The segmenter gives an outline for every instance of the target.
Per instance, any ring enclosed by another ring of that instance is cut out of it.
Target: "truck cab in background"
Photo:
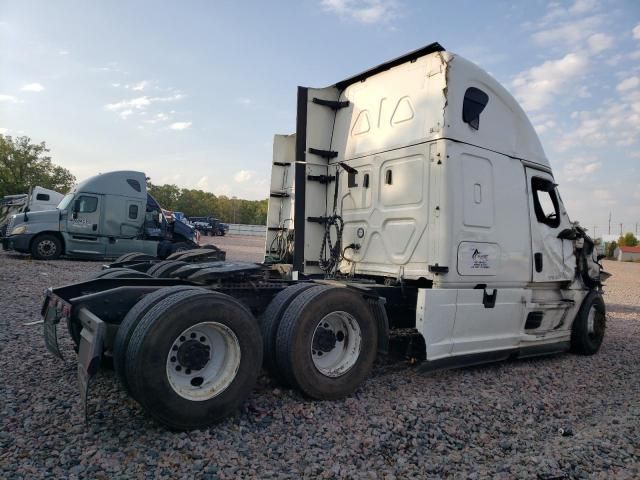
[[[3,248],[32,254],[37,259],[53,259],[64,253],[68,256],[83,258],[115,258],[127,252],[140,252],[163,258],[176,251],[196,248],[194,230],[185,224],[168,224],[157,201],[147,192],[145,173],[132,171],[117,171],[94,176],[80,183],[64,197],[56,209],[15,215],[11,218],[7,230],[7,236],[3,241]]]
[[[195,217],[193,216],[188,219],[195,227],[198,230],[205,236],[224,236],[227,232],[230,227],[226,224],[220,222],[218,218],[212,216],[202,217]]]
[[[39,186],[35,186],[26,194],[9,195],[0,199],[0,238],[6,236],[6,230],[9,222],[12,216],[20,213],[40,211],[55,209],[65,195],[58,192]]]

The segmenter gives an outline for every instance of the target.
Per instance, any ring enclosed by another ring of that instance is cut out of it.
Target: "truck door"
[[[552,176],[546,172],[526,167],[527,188],[529,199],[529,213],[531,225],[532,265],[532,282],[548,282],[569,281],[573,279],[574,275],[575,260],[571,241],[559,239],[558,234],[563,230],[570,227],[570,221],[557,190]]]
[[[72,205],[71,211],[67,217],[65,241],[66,239],[66,252],[79,255],[92,255],[103,256],[105,252],[105,246],[101,236],[101,226],[102,206],[103,200],[102,195],[82,193],[77,196]]]

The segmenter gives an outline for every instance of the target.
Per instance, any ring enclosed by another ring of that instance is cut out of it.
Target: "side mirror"
[[[78,199],[76,199],[73,204],[73,207],[72,212],[75,214],[79,212],[80,210],[80,200]]]

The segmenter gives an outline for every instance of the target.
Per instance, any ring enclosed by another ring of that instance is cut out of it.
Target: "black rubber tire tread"
[[[131,256],[140,252],[131,252],[122,255],[116,259],[113,263],[119,263],[127,261]]]
[[[139,261],[148,260],[152,260],[157,259],[157,257],[146,253],[140,252],[132,252],[126,261],[132,261],[141,260]]]
[[[172,254],[179,253],[183,253],[185,252],[193,249],[188,243],[184,242],[178,242],[171,245],[171,250]]]
[[[606,309],[604,301],[600,293],[594,289],[585,297],[573,322],[571,334],[571,352],[582,355],[592,355],[598,352],[604,337],[606,326]],[[596,311],[595,328],[595,333],[591,336],[588,331],[588,314],[593,305]]]
[[[119,326],[115,337],[113,349],[114,369],[119,379],[126,391],[130,392],[125,373],[126,357],[127,348],[131,337],[136,327],[141,319],[152,307],[165,298],[179,292],[191,290],[206,290],[199,287],[189,286],[172,286],[162,288],[143,296],[127,313]]]
[[[93,276],[92,279],[105,278],[151,278],[148,274],[131,269],[122,267],[117,268],[107,269],[101,271]]]
[[[183,291],[169,296],[160,301],[143,316],[130,339],[126,355],[126,378],[132,394],[146,412],[162,424],[172,429],[183,430],[209,427],[235,412],[246,399],[256,384],[262,360],[262,340],[257,322],[248,309],[234,298],[224,294],[210,291]],[[241,359],[238,371],[232,383],[216,397],[203,401],[190,401],[178,395],[169,384],[166,375],[166,354],[177,336],[192,325],[212,319],[213,314],[216,321],[225,325],[233,331],[240,343]]]
[[[376,322],[367,304],[358,293],[346,288],[321,285],[307,290],[296,297],[283,314],[278,331],[276,342],[276,356],[277,364],[287,382],[301,390],[304,394],[314,399],[329,400],[343,398],[354,392],[370,374],[377,354],[378,335]],[[329,378],[320,373],[313,363],[309,346],[319,320],[329,313],[337,310],[342,310],[354,316],[360,328],[362,341],[358,360],[345,374],[335,378]]]
[[[189,263],[181,261],[170,260],[155,270],[152,276],[156,278],[170,278],[172,273],[176,270],[183,266]]]
[[[271,301],[261,317],[260,325],[263,341],[263,366],[277,382],[284,386],[290,386],[278,367],[276,359],[276,339],[279,325],[283,314],[286,309],[297,296],[304,291],[319,284],[311,283],[300,283],[289,286],[277,294]]]
[[[155,270],[164,265],[167,264],[168,260],[165,260],[161,261],[152,265],[146,272],[147,274],[153,277],[153,272],[154,274]]]
[[[61,240],[57,236],[50,234],[44,233],[36,236],[32,242],[31,247],[31,254],[34,259],[45,260],[54,260],[60,257],[63,248]],[[51,256],[43,256],[38,253],[37,248],[38,243],[43,240],[48,240],[54,242],[56,248],[55,253]]]
[[[133,272],[133,270],[125,267],[118,267],[114,268],[109,268],[101,270],[90,277],[90,279],[96,279],[101,278],[107,274],[111,272],[118,271],[122,271]]]
[[[151,278],[148,274],[136,270],[126,269],[131,271],[117,271],[119,272],[113,271],[108,273],[102,276],[103,279],[108,278],[114,279],[115,278]]]

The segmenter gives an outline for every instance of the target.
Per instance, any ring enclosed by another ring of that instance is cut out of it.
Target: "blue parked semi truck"
[[[56,209],[46,211],[21,213],[12,216],[7,227],[7,237],[3,239],[3,249],[32,254],[36,259],[54,259],[62,255],[78,258],[116,258],[124,254],[135,252],[161,258],[165,258],[175,252],[197,248],[195,229],[181,222],[167,222],[158,203],[147,191],[145,173],[132,171],[115,171],[94,176],[80,183],[64,197]]]

